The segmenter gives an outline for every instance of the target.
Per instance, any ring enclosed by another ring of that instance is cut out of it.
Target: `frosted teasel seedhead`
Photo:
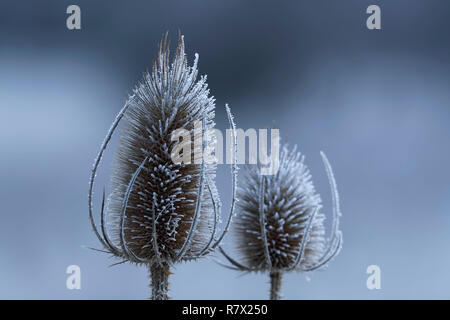
[[[198,54],[196,54],[193,66],[189,68],[185,54],[183,36],[179,36],[178,45],[171,63],[169,57],[170,51],[167,33],[160,43],[158,54],[154,61],[152,72],[147,72],[114,121],[102,145],[93,167],[89,188],[89,215],[92,227],[105,251],[125,261],[140,264],[168,266],[180,261],[196,259],[205,256],[216,248],[228,230],[234,208],[234,200],[224,229],[219,236],[217,225],[220,214],[220,201],[215,184],[216,165],[196,158],[212,143],[204,133],[214,127],[215,106],[214,98],[210,97],[205,75],[197,79]],[[94,220],[92,205],[95,176],[104,152],[121,119],[124,123],[119,144],[115,154],[111,184],[111,189],[105,205],[105,191],[103,197],[99,231]],[[194,141],[199,141],[191,150],[193,160],[191,164],[172,162],[171,151],[181,141],[172,141],[171,137],[172,131],[183,128],[192,134]],[[225,106],[234,141],[236,145],[235,125],[229,107]],[[236,187],[236,159],[232,166],[233,186],[233,199]],[[201,121],[201,130],[194,130],[194,124]]]
[[[326,155],[321,151],[322,158],[331,187],[333,206],[333,223],[330,237],[326,241],[324,223],[325,217],[320,211],[322,207],[320,195],[316,193],[309,171],[304,162],[304,157],[294,148],[290,151],[285,144],[280,152],[280,166],[278,172],[271,176],[260,175],[260,169],[256,166],[248,166],[245,177],[238,190],[239,211],[234,223],[235,227],[236,240],[238,244],[237,250],[244,261],[241,263],[234,259],[221,248],[221,252],[233,266],[227,266],[235,270],[262,272],[267,271],[276,273],[295,270],[306,272],[316,270],[325,266],[334,257],[339,253],[342,243],[342,234],[339,228],[339,219],[341,215],[339,205],[339,199],[336,184],[332,170]]]

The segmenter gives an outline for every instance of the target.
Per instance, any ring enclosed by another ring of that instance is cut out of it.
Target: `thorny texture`
[[[194,259],[204,256],[216,248],[228,230],[234,208],[233,202],[225,229],[220,236],[216,235],[216,228],[220,213],[220,202],[214,181],[216,165],[203,161],[203,154],[209,154],[215,139],[205,133],[214,127],[215,105],[207,87],[205,75],[197,81],[197,53],[193,66],[189,68],[185,54],[183,37],[180,35],[174,57],[171,63],[169,57],[170,50],[167,35],[161,41],[158,55],[154,60],[152,72],[145,73],[142,81],[136,88],[110,128],[94,164],[89,187],[89,216],[94,231],[107,252],[121,258],[123,262],[129,261],[133,263],[162,266],[180,261]],[[124,123],[114,161],[110,192],[105,210],[105,194],[102,205],[100,235],[92,214],[93,187],[96,173],[103,154],[115,130],[122,119]],[[187,141],[172,141],[172,131],[185,128],[191,135],[191,164],[173,163],[171,154],[175,146],[181,147]],[[232,115],[226,105],[227,116],[232,128],[233,140],[236,145],[235,127]],[[233,197],[236,189],[236,163],[232,164],[233,186]]]
[[[326,265],[341,249],[342,237],[339,227],[339,219],[340,215],[337,188],[331,168],[325,154],[321,153],[330,183],[333,199],[333,224],[330,239],[325,239],[324,216],[320,211],[322,207],[320,196],[316,192],[311,180],[311,176],[304,162],[304,158],[296,149],[290,150],[284,145],[280,154],[280,166],[276,175],[268,176],[261,175],[258,166],[249,166],[244,179],[238,190],[238,199],[239,213],[235,222],[235,230],[238,245],[237,249],[244,262],[240,263],[233,259],[222,249],[220,250],[232,265],[234,269],[246,271],[311,271]]]

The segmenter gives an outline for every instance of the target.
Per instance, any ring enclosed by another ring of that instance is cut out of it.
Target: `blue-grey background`
[[[81,246],[100,247],[88,223],[87,198],[88,180],[94,157],[112,121],[146,68],[150,67],[161,35],[168,29],[174,41],[179,27],[185,35],[188,56],[191,62],[195,51],[200,54],[199,73],[207,74],[212,93],[217,99],[217,121],[219,129],[227,126],[223,105],[229,102],[240,128],[266,128],[275,124],[289,142],[296,143],[305,155],[317,188],[323,197],[325,214],[331,215],[330,192],[318,151],[326,151],[335,171],[341,197],[344,249],[326,271],[313,273],[309,282],[303,274],[290,274],[285,277],[283,292],[286,299],[311,299],[450,298],[450,147],[450,81],[450,3],[446,0],[364,0],[252,1],[248,0],[74,1],[1,1],[0,16],[0,299],[70,299],[147,298],[149,294],[147,270],[127,264],[109,268],[116,260]],[[179,265],[171,278],[171,296],[176,299],[266,299],[268,290],[268,275],[241,275],[207,260]],[[382,31],[370,31],[365,27],[366,9],[371,4],[380,4],[382,12]],[[80,5],[82,13],[82,31],[69,31],[66,27],[66,7],[71,4]],[[66,290],[66,267],[72,264],[80,265],[82,273],[82,290]],[[218,186],[226,209],[230,201],[228,166],[219,168]],[[381,290],[368,290],[366,269],[371,263],[381,267]],[[109,149],[99,175],[96,196],[108,179],[112,153]]]

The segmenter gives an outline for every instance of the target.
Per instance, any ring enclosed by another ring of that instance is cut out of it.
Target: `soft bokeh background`
[[[330,192],[318,151],[326,151],[336,173],[343,214],[344,249],[326,271],[313,273],[309,282],[302,274],[289,274],[285,279],[283,292],[286,299],[311,299],[450,298],[450,169],[450,104],[450,44],[448,40],[450,3],[446,0],[249,1],[236,0],[86,1],[19,1],[2,1],[0,10],[0,299],[72,299],[145,298],[149,296],[147,270],[129,265],[107,267],[116,261],[81,246],[100,246],[88,223],[87,200],[88,179],[94,158],[110,124],[146,68],[150,67],[161,35],[168,29],[174,39],[179,27],[184,32],[190,62],[195,52],[200,54],[200,74],[208,74],[209,84],[217,100],[217,121],[219,129],[227,126],[223,105],[230,102],[239,128],[270,128],[274,121],[288,141],[296,143],[306,156],[316,187],[323,196],[326,214],[331,215]],[[206,260],[178,266],[171,280],[171,296],[176,299],[266,299],[268,292],[268,277],[263,275],[242,275]],[[370,31],[365,27],[366,9],[369,4],[380,4],[382,11],[382,31]],[[82,9],[82,31],[69,31],[66,27],[66,7],[77,3]],[[72,264],[80,265],[82,272],[82,290],[66,290],[66,267]],[[219,168],[218,186],[226,209],[230,201],[228,166]],[[382,290],[368,290],[366,268],[372,264],[380,265]],[[112,151],[109,150],[99,176],[96,192],[98,196],[109,174]]]

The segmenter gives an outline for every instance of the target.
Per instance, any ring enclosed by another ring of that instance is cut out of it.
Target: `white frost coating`
[[[319,210],[318,206],[311,215],[309,219],[308,224],[303,234],[301,244],[295,262],[289,267],[285,270],[290,271],[296,269],[299,265],[303,257],[306,245],[309,239],[309,235],[312,223],[315,216]]]
[[[111,240],[108,235],[106,228],[105,215],[105,188],[103,188],[102,198],[101,213],[101,227],[102,233],[104,240],[109,248],[114,251],[119,252],[119,249],[114,246]]]
[[[213,250],[218,246],[228,231],[234,214],[236,202],[237,202],[236,196],[237,182],[237,173],[238,169],[237,162],[237,137],[235,132],[236,128],[233,116],[229,107],[227,103],[225,106],[229,123],[230,124],[233,140],[233,159],[231,167],[232,179],[232,192],[231,197],[232,195],[230,211],[228,217],[228,219],[224,231],[212,247]]]
[[[206,246],[204,248],[200,253],[200,256],[206,254],[211,247],[212,242],[215,240],[215,236],[217,228],[217,225],[219,221],[220,211],[220,203],[218,200],[218,196],[217,192],[213,191],[211,184],[209,180],[207,180],[207,183],[208,191],[210,194],[211,199],[214,209],[214,215],[213,230],[212,230],[210,239]]]
[[[129,197],[135,182],[138,176],[145,164],[148,159],[147,156],[142,162],[135,172],[130,181],[127,187],[123,201],[121,214],[120,219],[120,241],[123,251],[125,255],[130,261],[139,262],[145,262],[145,260],[138,257],[129,249],[127,243],[125,239],[124,224],[125,218],[125,214],[127,207]]]
[[[156,260],[159,265],[162,266],[162,261],[161,256],[159,251],[159,247],[157,238],[156,225],[156,219],[155,206],[153,202],[152,211],[152,239],[153,249],[155,253]]]
[[[331,191],[332,198],[333,218],[332,233],[329,240],[333,240],[335,237],[337,232],[339,232],[339,220],[341,216],[339,200],[339,196],[336,183],[332,169],[330,164],[324,152],[321,151],[321,156],[325,167],[329,182]]]
[[[90,222],[93,230],[99,240],[103,245],[107,249],[113,253],[119,256],[121,255],[119,249],[113,245],[109,245],[106,240],[101,237],[97,229],[93,216],[93,208],[92,204],[93,198],[93,189],[97,170],[99,166],[104,152],[114,132],[122,118],[125,112],[129,106],[129,101],[135,96],[131,96],[117,115],[108,132],[101,146],[99,153],[94,161],[94,165],[93,166],[89,183],[88,199],[89,215]]]
[[[332,169],[332,168],[324,152],[321,152],[321,156],[325,167],[331,189],[333,209],[333,217],[332,232],[328,242],[328,248],[318,263],[312,266],[304,268],[302,271],[311,271],[319,269],[327,265],[340,251],[342,247],[342,233],[339,229],[339,220],[341,216],[339,201],[339,196],[336,183]]]
[[[176,261],[180,260],[183,256],[188,248],[192,239],[194,232],[196,229],[202,203],[203,190],[204,186],[205,172],[205,162],[202,157],[200,177],[196,203],[195,211],[193,219],[188,235],[184,244],[177,256],[175,260]],[[206,143],[205,137],[202,133],[202,155],[203,155],[204,147]],[[205,121],[202,121],[202,132],[206,132],[206,126]],[[206,119],[206,114],[204,114],[202,119]]]

